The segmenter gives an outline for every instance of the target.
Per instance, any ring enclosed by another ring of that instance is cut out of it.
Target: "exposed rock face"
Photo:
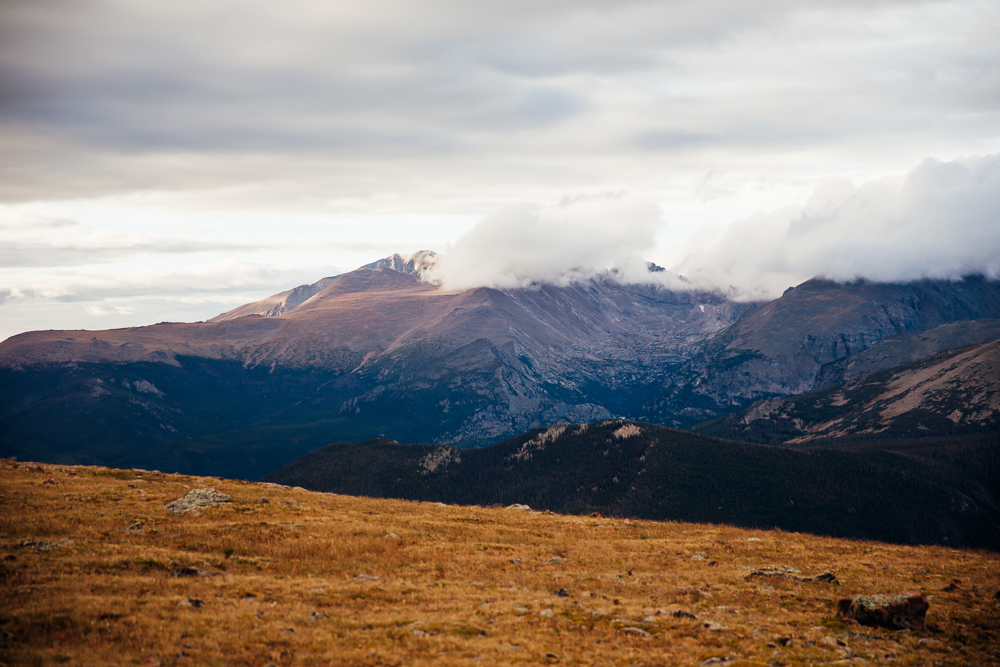
[[[822,438],[875,435],[905,437],[937,432],[969,433],[1000,430],[1000,339],[992,342],[946,352],[912,364],[871,374],[843,386],[784,399],[775,398],[759,401],[743,412],[697,430],[716,436],[770,443],[801,443]]]
[[[902,284],[879,284],[863,282],[841,284],[816,279],[805,282],[773,302],[756,309],[709,340],[694,357],[666,379],[662,391],[644,407],[643,415],[656,421],[677,426],[695,423],[741,408],[763,398],[800,394],[851,374],[849,370],[831,370],[826,377],[820,377],[822,368],[852,358],[887,338],[911,336],[956,321],[1000,318],[1000,282],[975,277],[957,281],[924,281]],[[940,344],[904,346],[912,356],[899,364],[947,348],[948,340],[990,339],[989,324],[981,331],[960,331],[941,336]],[[879,362],[871,359],[860,367],[879,368]]]
[[[869,374],[918,361],[952,349],[972,345],[977,345],[1000,339],[1000,320],[989,318],[976,320],[967,320],[944,324],[915,335],[900,335],[885,339],[865,351],[845,357],[822,367],[818,375],[815,388],[828,388],[857,380]]]
[[[837,606],[838,616],[856,621],[862,625],[883,627],[895,630],[909,629],[914,630],[926,630],[925,616],[929,608],[927,596],[922,593],[903,593],[894,595],[862,595],[839,600]]]
[[[422,250],[409,255],[394,254],[391,256],[366,265],[360,268],[373,270],[383,268],[410,275],[422,276],[425,270],[432,268],[437,264],[438,258],[437,254],[432,251]]]

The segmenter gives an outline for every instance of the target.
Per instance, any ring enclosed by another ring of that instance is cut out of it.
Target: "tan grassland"
[[[349,497],[243,482],[136,471],[0,462],[0,661],[10,665],[493,665],[497,664],[710,665],[809,665],[824,664],[981,665],[1000,664],[1000,554],[933,547],[908,547],[721,526],[556,515],[502,508],[467,507]],[[844,623],[835,617],[835,600],[849,595],[925,590],[930,598],[927,632],[895,632]],[[232,496],[232,501],[191,514],[171,515],[163,505],[197,488],[213,488]],[[747,577],[753,569],[771,565],[798,568],[805,575],[834,570],[842,585]]]

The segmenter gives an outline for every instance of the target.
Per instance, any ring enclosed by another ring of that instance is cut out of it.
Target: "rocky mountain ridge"
[[[1000,339],[994,341],[943,352],[918,362],[869,374],[840,386],[790,397],[758,401],[744,411],[698,427],[697,431],[718,436],[758,442],[797,444],[815,440],[851,437],[919,437],[925,434],[1000,432]]]
[[[201,323],[170,323],[98,332],[50,331],[23,333],[0,344],[0,452],[16,456],[32,450],[68,460],[144,467],[203,466],[229,476],[257,476],[312,449],[336,440],[384,435],[401,441],[483,445],[541,426],[631,417],[682,427],[749,406],[754,401],[790,395],[819,386],[842,363],[845,378],[855,358],[876,365],[903,353],[864,356],[864,351],[958,321],[965,322],[927,344],[895,346],[917,357],[970,337],[990,335],[986,318],[1000,318],[1000,283],[977,278],[894,285],[809,281],[767,305],[736,303],[719,293],[668,290],[654,284],[623,284],[612,275],[564,286],[543,285],[513,290],[482,288],[451,292],[419,278],[434,257],[420,253],[411,257],[392,256],[347,273],[283,292]],[[157,393],[136,391],[143,382],[157,388]]]
[[[792,396],[892,365],[905,363],[957,345],[1000,337],[1000,282],[970,276],[960,281],[920,281],[902,284],[858,282],[843,284],[814,279],[787,291],[782,297],[751,311],[732,326],[707,340],[697,354],[669,377],[641,414],[655,422],[684,427],[743,408],[761,398]],[[934,342],[918,346],[902,341],[939,327]],[[854,367],[854,361],[866,351],[881,344],[879,351],[864,356],[864,362]],[[962,323],[949,329],[943,325]]]

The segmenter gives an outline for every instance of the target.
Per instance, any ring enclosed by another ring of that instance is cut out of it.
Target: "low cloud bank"
[[[607,195],[563,200],[556,205],[540,206],[525,204],[504,209],[489,215],[456,242],[425,275],[425,279],[439,282],[448,289],[465,289],[483,286],[503,288],[518,288],[540,283],[563,285],[587,279],[614,269],[624,281],[642,280],[649,274],[643,257],[655,244],[655,235],[662,222],[660,210],[654,203]]]
[[[841,281],[864,279],[883,282],[908,281],[924,278],[955,279],[975,273],[1000,278],[1000,154],[944,162],[928,159],[904,176],[873,181],[857,186],[840,177],[823,182],[805,206],[791,206],[721,226],[704,226],[681,248],[659,249],[673,258],[666,273],[649,273],[644,259],[655,252],[656,233],[663,223],[659,209],[654,203],[612,196],[566,200],[551,206],[520,205],[489,215],[450,248],[426,277],[454,290],[482,286],[514,288],[540,283],[565,285],[616,270],[615,276],[625,282],[658,282],[672,288],[720,289],[746,299],[776,298],[787,288],[816,276]]]
[[[924,279],[955,279],[972,274],[1000,277],[1000,154],[944,162],[928,159],[904,176],[868,182],[856,187],[845,179],[830,179],[820,186],[804,207],[793,207],[754,216],[721,228],[704,228],[683,249],[683,259],[670,267],[700,287],[735,288],[746,297],[775,298],[786,288],[815,276],[843,282],[862,278],[883,283]]]

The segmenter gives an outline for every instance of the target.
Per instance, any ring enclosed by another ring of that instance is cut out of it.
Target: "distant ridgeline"
[[[266,476],[263,480],[315,490],[357,495],[483,505],[524,503],[534,508],[570,513],[714,523],[913,544],[932,544],[1000,550],[1000,512],[994,495],[958,461],[946,461],[875,449],[806,451],[717,440],[653,425],[617,420],[585,425],[555,426],[530,432],[489,447],[471,450],[429,445],[404,445],[384,439],[355,444],[338,443],[316,450]],[[998,442],[979,442],[979,450],[999,452]]]
[[[105,331],[35,331],[0,342],[0,455],[47,461],[148,468],[254,479],[330,442],[378,437],[470,447],[494,443],[538,427],[626,418],[683,428],[750,409],[705,431],[731,438],[773,443],[822,437],[954,435],[997,432],[994,347],[950,357],[958,366],[940,369],[947,377],[932,386],[915,376],[899,392],[889,379],[879,393],[877,414],[868,407],[866,376],[950,350],[1000,339],[1000,282],[980,278],[889,284],[806,281],[769,304],[737,303],[720,292],[674,291],[655,284],[621,284],[613,274],[566,286],[449,291],[420,279],[435,255],[425,252],[406,257],[395,255],[352,271],[291,289],[198,323],[170,323]],[[855,383],[817,398],[823,409],[797,399],[799,394]]]

